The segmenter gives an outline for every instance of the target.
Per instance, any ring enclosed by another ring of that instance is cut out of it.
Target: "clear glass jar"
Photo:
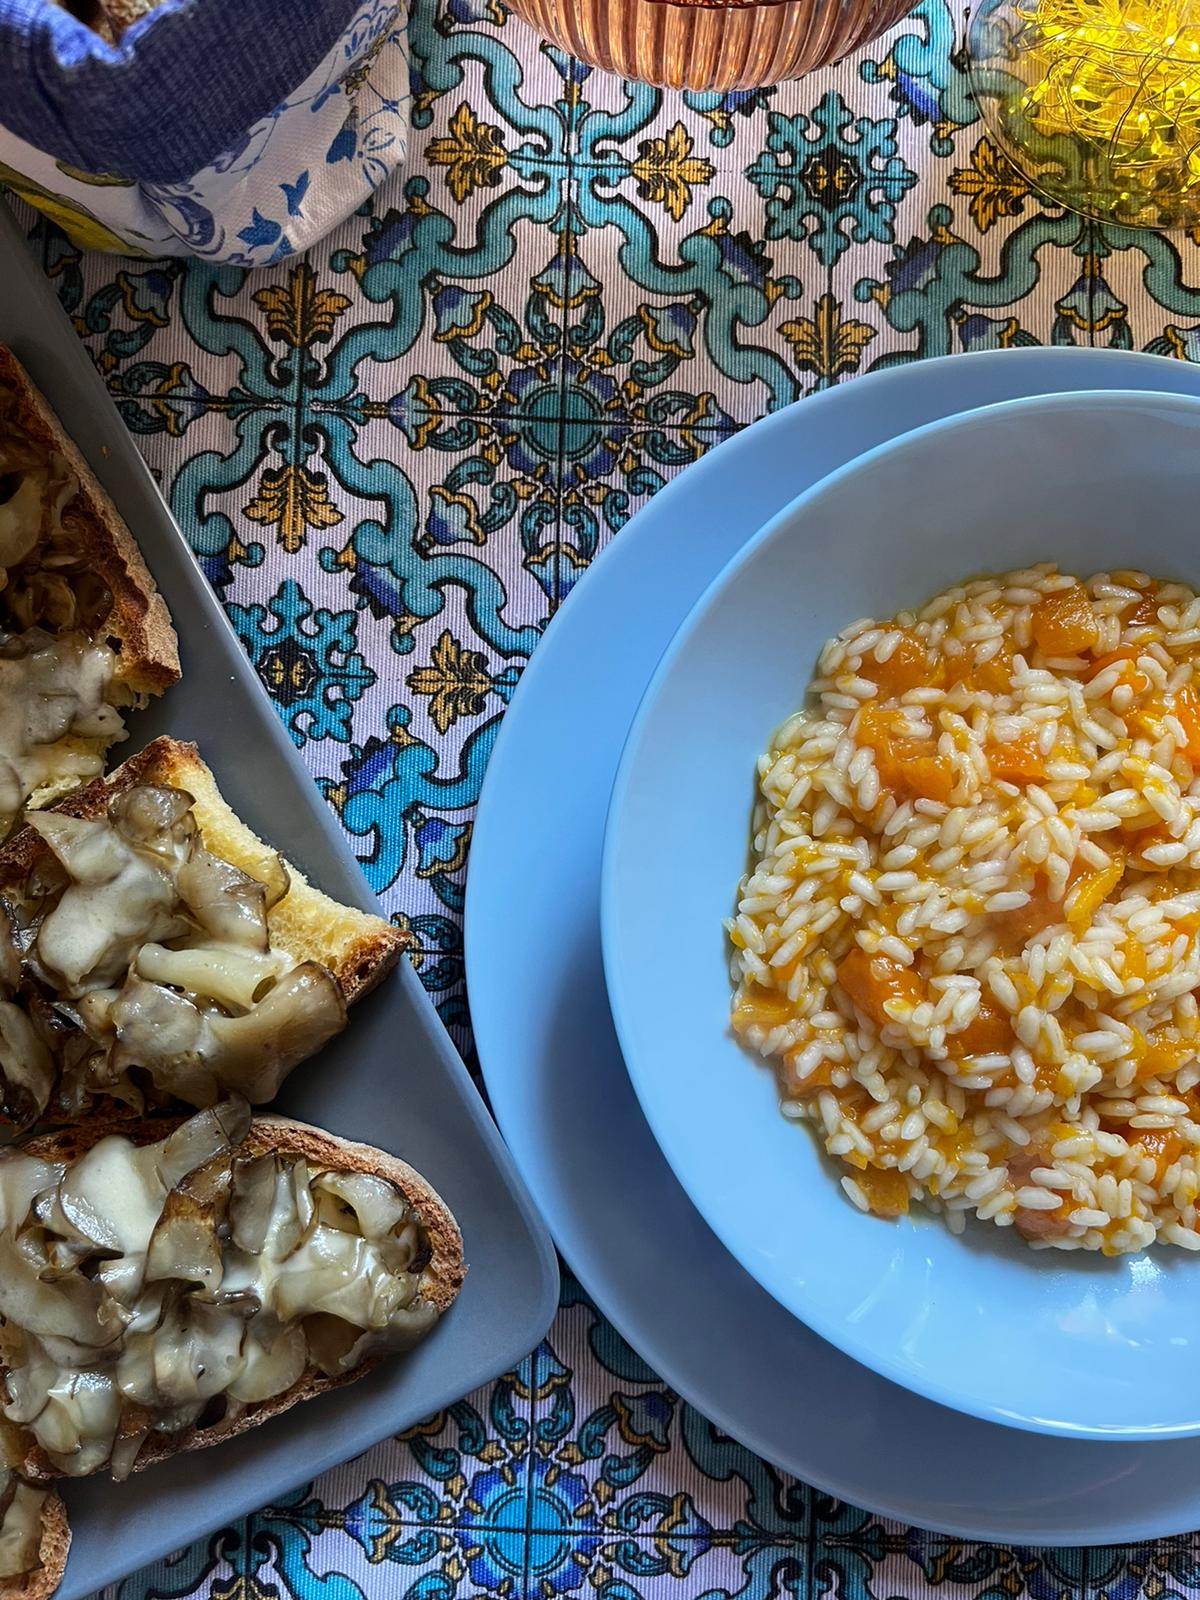
[[[840,59],[895,24],[911,7],[912,0],[743,0],[725,4],[696,0],[510,0],[512,10],[557,45],[588,63],[628,78],[676,89],[723,91],[756,88],[795,78]]]
[[[967,44],[972,90],[988,130],[1014,167],[1047,199],[1089,216],[1123,225],[1165,229],[1193,227],[1200,223],[1200,0],[983,0],[968,25]]]

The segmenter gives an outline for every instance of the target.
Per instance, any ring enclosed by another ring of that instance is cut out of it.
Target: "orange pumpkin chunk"
[[[1032,1210],[1025,1208],[1018,1208],[1014,1215],[1015,1224],[1019,1232],[1027,1239],[1037,1239],[1061,1237],[1070,1230],[1068,1202],[1062,1202],[1055,1211]]]
[[[1097,657],[1084,676],[1086,682],[1090,682],[1109,667],[1119,664],[1122,669],[1118,676],[1118,683],[1128,684],[1137,694],[1147,693],[1151,687],[1151,682],[1144,672],[1134,665],[1142,651],[1140,646],[1126,646]]]
[[[951,689],[961,684],[970,690],[1001,694],[1010,692],[1014,652],[1006,639],[997,651],[984,662],[978,662],[974,651],[946,657],[946,687]]]
[[[923,986],[919,977],[913,970],[881,954],[869,955],[856,944],[837,967],[838,980],[858,1008],[880,1026],[895,1020],[883,1009],[886,1002],[896,1000],[915,1006],[923,997]]]
[[[1137,659],[1139,648],[1132,646],[1126,646],[1097,657],[1084,675],[1084,682],[1090,682],[1110,666],[1120,663],[1130,663]]]
[[[896,717],[869,704],[860,714],[858,733],[861,742],[873,749],[881,785],[894,794],[915,796],[949,804],[955,781],[954,769],[949,759],[939,754],[934,741],[896,732]]]
[[[734,1010],[732,1019],[735,1030],[740,1031],[755,1025],[766,1028],[773,1028],[792,1020],[795,1010],[786,995],[768,990],[755,987],[749,991],[743,1000]]]
[[[955,777],[953,766],[947,758],[937,754],[921,754],[913,756],[902,756],[899,763],[904,783],[914,796],[949,805],[954,787]]]
[[[1123,947],[1124,953],[1123,977],[1127,979],[1146,979],[1148,972],[1148,965],[1145,947],[1135,938],[1127,939]]]
[[[947,1035],[947,1043],[953,1055],[961,1057],[1007,1052],[1013,1045],[1013,1032],[1009,1015],[987,994],[981,997],[978,1011],[967,1027],[952,1035]]]
[[[1183,1138],[1172,1129],[1154,1129],[1152,1130],[1138,1130],[1136,1141],[1150,1158],[1156,1161],[1156,1176],[1158,1181],[1162,1180],[1170,1166],[1179,1158],[1185,1148]]]
[[[781,1097],[788,1099],[796,1099],[832,1086],[833,1064],[827,1059],[820,1062],[803,1079],[796,1074],[796,1059],[798,1052],[789,1051],[778,1064],[777,1077]]]
[[[984,747],[992,779],[1020,785],[1038,781],[1046,776],[1046,766],[1035,739],[1031,734],[1019,739],[1003,743],[989,743]]]
[[[903,631],[898,643],[886,662],[878,662],[872,654],[863,659],[857,675],[876,684],[883,698],[900,697],[912,689],[932,681],[927,668],[927,653],[924,644],[915,634]]]
[[[1197,1052],[1196,1041],[1190,1041],[1160,1033],[1150,1037],[1139,1053],[1136,1076],[1140,1080],[1171,1075],[1187,1062],[1195,1059]]]
[[[1087,925],[1108,894],[1119,884],[1125,870],[1126,858],[1124,849],[1117,848],[1113,853],[1108,865],[1085,872],[1068,892],[1065,902],[1066,920],[1071,927],[1078,928]]]
[[[1046,657],[1063,657],[1079,655],[1091,649],[1098,639],[1099,629],[1087,592],[1081,585],[1075,584],[1045,596],[1034,609],[1032,617],[1032,636]]]
[[[1048,881],[1040,873],[1035,877],[1029,900],[1024,905],[996,915],[996,922],[1001,935],[1025,941],[1049,927],[1065,920],[1063,902],[1050,899]]]
[[[1134,602],[1132,608],[1123,619],[1126,625],[1135,626],[1146,626],[1156,621],[1158,608],[1157,593],[1157,584],[1151,583],[1149,587],[1138,601]]]
[[[1192,684],[1187,684],[1175,694],[1173,710],[1184,732],[1186,743],[1181,752],[1194,767],[1200,764],[1200,697]]]
[[[909,1209],[909,1193],[907,1181],[902,1174],[895,1170],[867,1167],[858,1175],[856,1180],[866,1197],[872,1213],[880,1217],[895,1218],[907,1214]]]

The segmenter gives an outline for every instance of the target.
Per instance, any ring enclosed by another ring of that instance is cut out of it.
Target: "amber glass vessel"
[[[1035,189],[1054,202],[1103,221],[1162,229],[1196,228],[1200,223],[1200,0],[979,0],[967,36],[972,92],[990,133],[1015,167]]]
[[[590,64],[627,78],[671,88],[723,91],[772,85],[835,62],[887,29],[910,9],[914,0],[733,0],[729,3],[709,3],[705,0],[509,0],[512,9],[557,45]]]

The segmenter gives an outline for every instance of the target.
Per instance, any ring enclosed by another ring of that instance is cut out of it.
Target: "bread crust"
[[[399,1158],[367,1145],[341,1139],[308,1124],[270,1114],[255,1117],[238,1153],[254,1156],[274,1152],[300,1156],[315,1166],[339,1171],[368,1173],[393,1182],[417,1212],[429,1238],[431,1255],[421,1275],[420,1296],[443,1314],[457,1297],[467,1272],[461,1232],[448,1206],[423,1176]],[[233,1423],[210,1428],[192,1427],[168,1438],[147,1438],[138,1455],[134,1472],[183,1452],[217,1445],[287,1411],[300,1402],[359,1379],[388,1357],[381,1356],[368,1359],[346,1374],[333,1378],[311,1371],[284,1393],[247,1408]],[[159,1117],[128,1122],[100,1120],[40,1136],[24,1145],[24,1151],[50,1161],[74,1161],[108,1134],[117,1134],[140,1146],[163,1138],[185,1119]],[[35,1447],[20,1468],[30,1481],[53,1482],[62,1476]]]
[[[42,1528],[37,1567],[31,1573],[0,1580],[0,1600],[48,1600],[58,1588],[64,1575],[71,1539],[71,1534],[64,1505],[56,1490],[51,1489],[41,1509]]]
[[[134,538],[105,490],[45,399],[11,350],[0,344],[0,390],[5,393],[12,422],[41,449],[61,453],[77,479],[78,489],[65,511],[85,536],[88,555],[113,596],[113,607],[104,628],[118,652],[117,680],[137,694],[160,694],[180,677],[178,643],[166,606]]]
[[[112,797],[139,783],[169,784],[185,789],[203,786],[215,794],[215,783],[195,744],[160,736],[109,774],[77,789],[51,809],[72,816],[84,818],[100,816]],[[361,914],[356,933],[326,963],[340,983],[348,1005],[369,992],[395,965],[409,941],[406,935],[379,917]],[[24,881],[33,866],[49,849],[36,829],[26,826],[13,835],[0,849],[0,891],[11,890]],[[280,911],[298,892],[313,898],[312,916],[316,917],[325,898],[306,884],[302,874],[288,863],[294,886],[268,917],[268,926],[280,947],[295,955],[279,929]],[[270,849],[239,822],[243,834],[265,855]],[[233,811],[221,800],[225,816],[236,821]],[[206,844],[210,844],[202,818],[199,827]]]

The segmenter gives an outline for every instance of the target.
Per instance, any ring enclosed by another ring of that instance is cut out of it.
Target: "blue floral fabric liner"
[[[957,5],[923,0],[899,28],[839,67],[769,92],[672,95],[617,81],[545,48],[495,0],[417,0],[410,29],[412,129],[408,162],[305,258],[253,272],[217,263],[84,255],[55,228],[24,212],[39,255],[310,769],[394,919],[411,931],[421,976],[458,1045],[470,1055],[460,920],[474,806],[498,726],[528,658],[579,577],[651,493],[739,427],[815,391],[924,356],[1033,344],[1098,345],[1200,361],[1200,254],[1195,239],[1111,230],[1042,206],[984,133],[955,63]],[[560,1315],[543,1347],[504,1379],[246,1521],[123,1583],[121,1600],[831,1600],[1200,1600],[1200,1538],[1067,1551],[976,1544],[894,1524],[784,1478],[682,1404],[568,1282]]]

